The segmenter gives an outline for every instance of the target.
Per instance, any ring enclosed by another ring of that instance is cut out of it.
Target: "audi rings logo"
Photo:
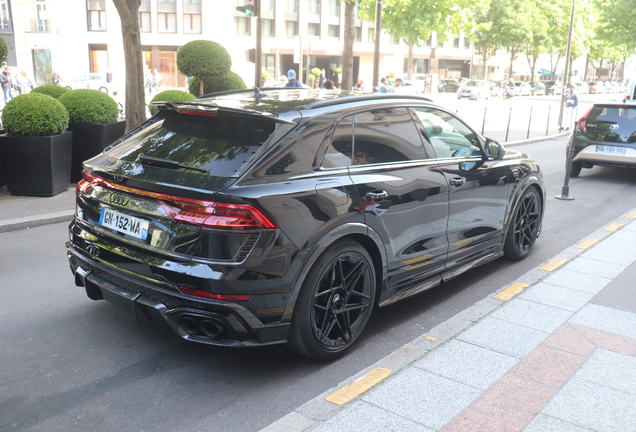
[[[611,124],[609,127],[610,130],[617,130],[619,129],[619,125],[617,124]]]
[[[87,241],[85,241],[85,250],[90,254],[96,257],[98,256],[100,251],[99,247]]]
[[[110,194],[110,203],[116,205],[121,206],[125,206],[128,204],[129,200],[130,199],[128,195],[122,193],[116,192]]]

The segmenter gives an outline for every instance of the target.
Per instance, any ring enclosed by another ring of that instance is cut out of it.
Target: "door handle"
[[[466,182],[466,178],[462,177],[457,177],[459,178],[453,178],[449,180],[449,183],[452,185],[456,186],[460,186]]]
[[[365,199],[376,202],[380,202],[386,198],[388,198],[389,194],[385,191],[374,191],[370,192],[366,192]]]

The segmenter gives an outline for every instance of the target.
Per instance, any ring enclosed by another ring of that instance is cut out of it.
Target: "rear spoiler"
[[[270,114],[243,108],[235,108],[222,106],[212,103],[199,103],[195,101],[181,102],[156,101],[150,104],[150,107],[163,111],[175,111],[179,113],[187,114],[213,116],[217,116],[221,113],[225,112],[241,116],[257,116],[261,118],[281,123],[295,124],[294,122],[287,120],[275,117]]]

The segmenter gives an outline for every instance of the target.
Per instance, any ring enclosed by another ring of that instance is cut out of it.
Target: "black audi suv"
[[[77,208],[66,249],[75,281],[93,301],[103,299],[128,309],[140,323],[164,322],[181,337],[194,342],[235,347],[283,344],[306,356],[328,360],[342,354],[360,337],[374,308],[381,307],[436,286],[465,271],[504,255],[516,261],[529,254],[541,230],[545,193],[539,166],[527,156],[482,137],[451,112],[422,97],[402,95],[337,95],[297,89],[265,89],[210,94],[186,103],[156,103],[159,113],[84,164],[83,180],[77,184]]]

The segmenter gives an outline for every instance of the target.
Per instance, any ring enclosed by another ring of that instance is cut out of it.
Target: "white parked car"
[[[106,81],[106,78],[104,74],[96,73],[88,73],[77,77],[70,81],[64,83],[64,86],[69,89],[83,89],[87,88],[101,91],[108,94],[116,94],[117,92],[113,90],[112,85]]]
[[[530,96],[532,93],[532,87],[528,82],[522,81],[516,81],[515,84],[514,92],[515,96]]]
[[[490,95],[490,85],[488,81],[482,80],[468,80],[462,84],[459,88],[457,92],[457,99],[468,98],[472,100],[477,100],[483,98],[488,99]]]

